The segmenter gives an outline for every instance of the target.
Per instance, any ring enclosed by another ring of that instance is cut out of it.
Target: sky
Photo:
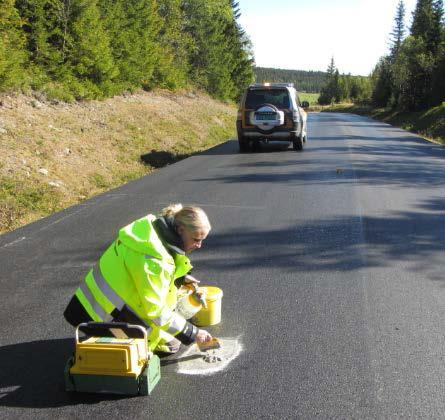
[[[239,0],[241,15],[239,22],[250,37],[257,66],[288,69],[326,71],[332,56],[340,73],[350,73],[354,75],[369,75],[381,56],[387,54],[396,11],[399,0]],[[411,24],[413,11],[417,0],[404,0],[406,12],[405,16],[407,33]]]

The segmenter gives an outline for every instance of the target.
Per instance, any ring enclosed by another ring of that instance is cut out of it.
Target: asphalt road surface
[[[238,154],[235,140],[165,168],[150,175],[6,235],[0,236],[0,418],[89,418],[93,419],[138,418],[443,418],[445,414],[445,149],[397,128],[359,116],[338,114],[309,114],[309,141],[303,153],[270,144],[251,154]],[[208,330],[218,336],[239,338],[244,350],[224,371],[203,377],[179,374],[175,362],[162,367],[162,380],[151,397],[123,398],[65,393],[63,389],[63,365],[73,349],[73,331],[61,316],[65,306],[84,274],[114,238],[118,228],[149,212],[155,212],[171,202],[201,205],[207,212],[214,228],[202,249],[191,255],[197,277],[224,290],[222,323]]]

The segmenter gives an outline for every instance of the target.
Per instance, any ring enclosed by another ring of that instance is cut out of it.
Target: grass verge
[[[338,104],[322,109],[323,112],[346,112],[369,116],[375,119],[383,121],[395,126],[399,127],[418,134],[427,139],[438,143],[445,144],[445,102],[439,106],[431,108],[427,110],[415,112],[402,112],[387,108],[374,108],[370,106],[357,105],[353,104]]]
[[[9,231],[149,173],[154,170],[226,141],[235,136],[236,105],[219,102],[200,92],[173,92],[159,90],[124,95],[102,101],[94,101],[70,103],[55,102],[42,96],[0,95],[0,152],[2,159],[0,166],[0,233]]]
[[[311,109],[314,105],[315,107],[318,103],[319,93],[318,93],[298,92],[299,97],[301,102],[305,101],[309,102]]]

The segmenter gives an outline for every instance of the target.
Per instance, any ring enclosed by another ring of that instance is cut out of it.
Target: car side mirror
[[[302,102],[302,107],[304,108],[308,108],[309,106],[309,102],[305,101]]]

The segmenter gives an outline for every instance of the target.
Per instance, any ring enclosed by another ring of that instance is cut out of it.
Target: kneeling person
[[[83,322],[95,321],[100,322],[125,322],[145,326],[149,331],[149,346],[151,351],[176,352],[181,343],[188,345],[194,342],[204,343],[211,340],[212,336],[205,330],[199,329],[175,312],[178,288],[186,283],[199,282],[188,274],[192,267],[187,254],[201,247],[211,228],[208,218],[204,211],[197,207],[184,207],[180,204],[175,204],[163,209],[158,217],[150,214],[120,229],[118,236],[87,275],[84,281],[76,291],[64,313],[65,318],[71,325],[76,326]]]

